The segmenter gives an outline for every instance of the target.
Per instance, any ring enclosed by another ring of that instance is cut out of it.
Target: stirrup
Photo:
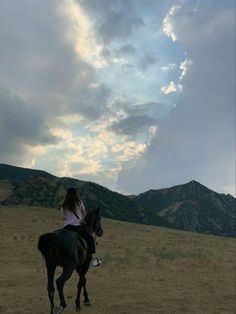
[[[94,267],[98,267],[101,263],[101,261],[97,258],[95,258],[90,261],[90,266]]]

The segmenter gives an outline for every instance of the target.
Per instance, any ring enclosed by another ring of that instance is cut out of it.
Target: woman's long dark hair
[[[62,205],[63,209],[67,209],[73,212],[76,208],[75,209],[75,205],[80,203],[80,199],[76,192],[76,189],[74,188],[69,188],[66,193],[64,201]]]

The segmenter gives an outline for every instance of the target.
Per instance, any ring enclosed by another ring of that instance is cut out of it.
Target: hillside
[[[36,170],[25,168],[15,166],[4,164],[0,164],[0,180],[7,180],[17,182],[22,182],[27,179],[34,176],[45,178],[54,179],[57,177],[47,172],[40,170]]]
[[[87,277],[87,287],[92,306],[85,308],[82,303],[82,313],[89,314],[137,314],[235,314],[235,239],[229,239],[144,225],[140,225],[108,219],[101,219],[105,235],[98,239],[97,255],[102,261],[102,265],[98,268],[89,270]],[[47,284],[45,263],[37,247],[38,235],[60,228],[62,223],[54,209],[35,207],[10,207],[0,206],[1,235],[0,240],[1,255],[0,253],[1,277],[0,293],[1,297],[0,313],[9,314],[36,314],[49,313],[49,303],[47,293]],[[74,303],[78,278],[75,272],[65,285],[65,296],[68,306],[64,313],[75,313],[75,307]],[[59,277],[61,270],[60,266],[56,273],[55,279]],[[55,301],[58,306],[57,292],[55,293]],[[12,229],[12,221],[14,221],[14,233]]]
[[[137,196],[133,195],[128,197],[116,192],[111,191],[103,186],[94,183],[66,177],[62,178],[56,177],[46,172],[38,170],[27,169],[0,164],[0,203],[10,206],[17,205],[37,206],[59,208],[65,194],[66,189],[71,186],[76,187],[87,208],[90,209],[100,206],[104,217],[137,223],[148,224],[183,230],[230,237],[236,237],[236,221],[235,198],[230,195],[220,194],[213,191],[195,181],[172,187],[163,189],[147,191]]]
[[[150,208],[156,211],[161,217],[165,218],[178,229],[189,231],[194,231],[202,233],[212,234],[224,236],[236,236],[236,221],[235,198],[230,195],[220,194],[213,191],[195,181],[188,182],[189,183],[172,187],[167,189],[153,190],[148,191],[139,195],[135,198],[142,206]]]
[[[29,172],[23,172],[23,177],[21,178],[16,166],[12,169],[9,165],[10,173],[9,178],[7,178],[7,172],[5,171],[3,176],[1,174],[1,164],[0,166],[0,180],[3,178],[5,183],[12,183],[12,191],[10,195],[4,199],[1,200],[2,204],[10,206],[17,205],[38,206],[59,208],[68,187],[72,186],[76,187],[82,200],[83,200],[87,208],[90,209],[100,206],[102,210],[102,216],[125,221],[156,225],[166,227],[172,227],[171,223],[167,222],[165,218],[160,217],[156,212],[151,209],[146,209],[135,201],[119,193],[113,192],[106,188],[95,183],[83,181],[71,178],[61,178],[45,175],[45,173],[37,170],[32,170]],[[15,171],[17,180],[14,180],[14,171]],[[21,174],[21,168],[19,168]]]

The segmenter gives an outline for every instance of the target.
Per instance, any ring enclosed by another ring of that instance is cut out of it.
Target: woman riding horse
[[[86,277],[85,277],[90,265],[93,265],[93,260],[94,258],[99,265],[100,261],[96,259],[94,255],[91,261],[91,253],[95,254],[95,251],[91,240],[93,231],[98,236],[102,236],[103,232],[101,225],[101,218],[99,214],[100,209],[98,207],[97,210],[90,211],[83,219],[83,223],[75,227],[76,228],[72,231],[67,230],[74,227],[67,227],[71,224],[66,224],[64,228],[40,236],[38,244],[38,248],[44,257],[45,259],[47,270],[48,283],[47,287],[49,300],[50,300],[51,310],[50,314],[60,314],[67,305],[66,304],[63,291],[64,284],[71,276],[75,269],[79,275],[79,281],[77,287],[77,296],[75,301],[76,305],[76,311],[80,311],[80,297],[82,287],[84,292],[84,305],[90,305],[90,303],[86,287]],[[56,281],[57,288],[60,300],[60,307],[54,307],[54,280],[55,270],[57,266],[61,266],[63,268],[63,272]],[[83,234],[86,239],[88,239],[88,250],[81,238],[80,233]],[[75,212],[80,218],[80,212]],[[63,205],[68,204],[64,202]],[[71,218],[73,216],[66,216]]]
[[[64,229],[71,231],[76,231],[86,240],[88,247],[88,251],[91,255],[91,266],[95,267],[100,265],[101,261],[95,257],[95,242],[93,237],[91,233],[85,228],[81,227],[81,222],[82,224],[83,219],[86,215],[86,210],[82,200],[78,196],[75,188],[71,187],[68,190],[61,208],[61,217],[64,221]]]

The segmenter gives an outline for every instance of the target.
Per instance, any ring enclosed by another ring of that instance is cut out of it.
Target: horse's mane
[[[100,208],[98,207],[97,209],[88,211],[87,215],[83,218],[83,221],[87,226],[90,225],[90,228],[96,221],[100,220],[100,216],[99,214]]]
[[[85,221],[90,218],[93,214],[96,214],[96,210],[89,210],[86,215],[83,219]]]

